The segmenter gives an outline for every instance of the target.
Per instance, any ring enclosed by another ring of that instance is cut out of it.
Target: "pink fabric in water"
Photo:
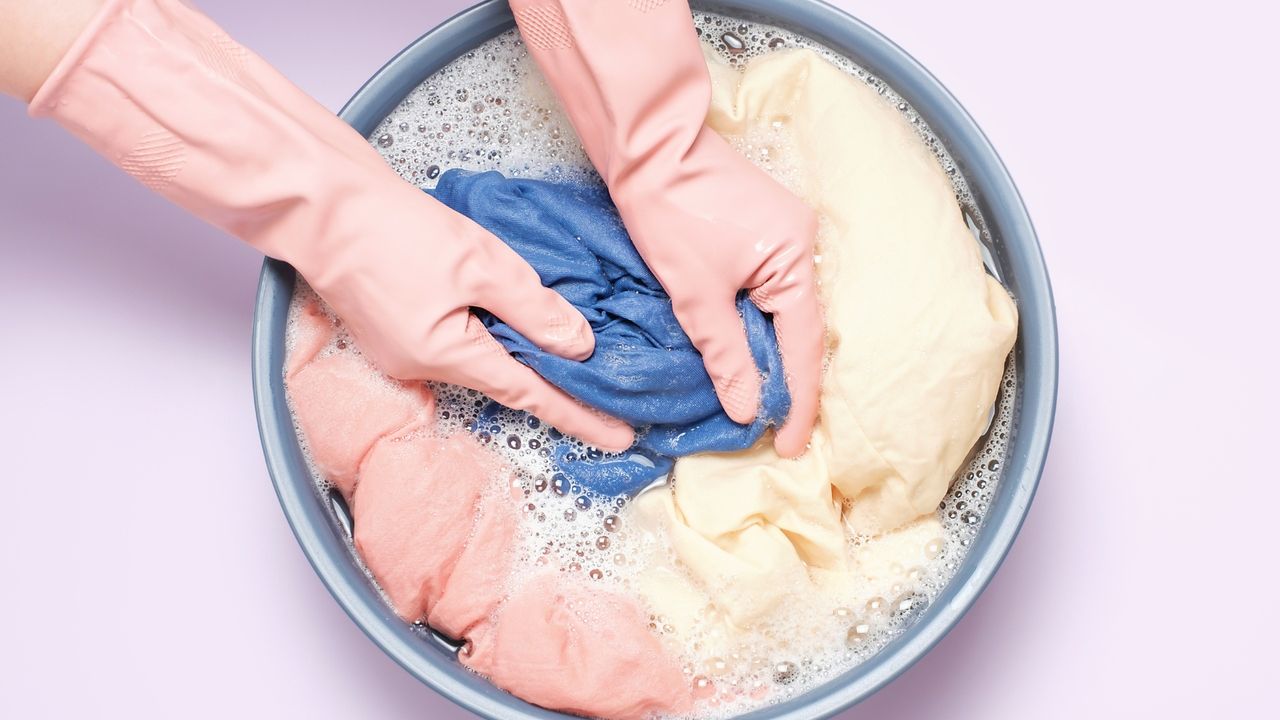
[[[398,615],[409,622],[425,618],[437,631],[467,643],[460,661],[511,694],[550,709],[619,720],[637,720],[655,712],[680,712],[690,706],[690,690],[676,663],[647,628],[647,618],[632,598],[582,586],[552,573],[541,574],[510,591],[518,509],[505,486],[512,471],[467,434],[442,438],[431,434],[434,397],[426,388],[383,378],[349,351],[324,354],[336,331],[329,317],[313,302],[297,316],[287,368],[287,390],[296,416],[316,463],[348,500],[353,512],[355,547]]]
[[[298,423],[309,445],[314,463],[346,497],[351,498],[361,464],[379,440],[416,424],[429,422],[435,399],[423,385],[397,382],[380,376],[358,357],[347,352],[315,358],[295,370],[289,380],[289,389]]]
[[[478,651],[463,660],[472,669],[490,676],[499,686],[532,703],[577,714],[624,720],[639,720],[656,712],[673,713],[688,711],[692,702],[690,689],[681,672],[655,636],[647,630],[647,619],[632,599],[610,592],[562,582],[550,571],[527,582],[510,596],[493,631],[492,642],[483,654]]]
[[[384,438],[376,444],[360,473],[360,481],[352,499],[355,546],[402,618],[416,621],[436,606],[468,545],[477,516],[481,490],[488,484],[488,464],[480,449],[466,437],[447,440],[429,436]]]
[[[483,650],[491,621],[505,595],[513,560],[511,551],[514,540],[516,521],[513,503],[504,496],[489,496],[482,500],[473,532],[445,591],[431,608],[428,621],[437,630],[451,637],[468,639],[473,655],[478,645]],[[468,439],[468,445],[479,454],[485,452]]]
[[[333,322],[315,300],[306,304],[296,318],[293,327],[292,347],[286,359],[286,377],[291,379],[300,370],[313,360],[318,353],[331,341],[335,334]]]

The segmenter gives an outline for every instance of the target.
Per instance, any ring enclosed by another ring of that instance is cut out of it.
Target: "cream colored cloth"
[[[660,488],[637,499],[628,514],[638,528],[666,532],[683,569],[664,561],[645,575],[640,587],[659,614],[676,621],[713,610],[738,629],[747,627],[798,597],[821,596],[832,602],[879,593],[884,568],[919,565],[922,544],[942,535],[936,519],[923,517],[935,511],[956,472],[984,430],[1016,332],[1016,308],[1005,290],[984,271],[979,249],[962,216],[950,180],[906,119],[873,90],[806,49],[769,54],[750,63],[743,74],[709,56],[715,90],[708,124],[730,140],[788,137],[795,190],[823,216],[819,271],[828,327],[829,365],[822,389],[820,422],[809,452],[797,460],[784,460],[765,442],[740,454],[691,456],[676,463],[674,489]],[[881,537],[851,549],[848,535]]]

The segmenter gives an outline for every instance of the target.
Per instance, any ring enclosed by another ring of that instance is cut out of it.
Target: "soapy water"
[[[650,615],[650,627],[680,659],[697,704],[693,718],[729,717],[798,696],[868,659],[918,619],[953,576],[978,533],[1000,480],[1014,419],[1017,380],[1013,358],[1009,358],[988,429],[936,512],[942,531],[911,535],[906,549],[896,548],[889,578],[865,595],[834,600],[798,594],[765,622],[727,643],[717,632],[714,606],[705,611],[707,621],[679,634],[662,616]],[[444,171],[455,168],[558,181],[599,182],[571,126],[513,29],[492,39],[449,64],[412,91],[369,137],[371,144],[402,177],[420,187],[431,189]],[[626,526],[625,499],[599,496],[573,484],[555,467],[555,448],[571,442],[570,451],[597,458],[601,451],[570,439],[525,413],[498,410],[476,391],[431,382],[437,400],[436,423],[441,436],[467,431],[516,470],[508,491],[521,513],[512,584],[547,566],[581,583],[633,594],[647,558],[660,557],[679,567],[669,543]],[[808,48],[868,85],[905,117],[951,179],[958,202],[992,272],[998,279],[989,234],[962,174],[920,115],[886,84],[845,57],[805,37],[770,26],[699,11],[694,19],[702,42],[737,69],[761,54],[784,48]],[[735,141],[736,148],[785,186],[797,187],[803,173],[789,155],[786,127],[776,124]],[[351,518],[329,483],[313,469],[317,490],[331,497],[339,521],[350,537]],[[300,279],[291,305],[287,345],[291,346],[295,316],[315,295]],[[875,540],[848,531],[850,553],[875,552]],[[360,352],[342,330],[322,353]],[[419,626],[425,636],[455,649],[458,645]],[[305,438],[298,433],[309,462]]]

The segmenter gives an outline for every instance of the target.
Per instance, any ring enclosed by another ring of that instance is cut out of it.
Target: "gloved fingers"
[[[524,259],[495,237],[487,233],[482,241],[486,258],[482,265],[486,277],[480,283],[472,302],[496,315],[540,348],[570,360],[581,361],[591,357],[595,346],[595,336],[588,322],[578,310],[556,292],[543,286],[537,273]]]
[[[757,417],[760,401],[761,377],[750,351],[745,329],[733,299],[729,297],[687,305],[676,302],[675,309],[678,320],[700,353],[721,404],[728,416],[737,423],[749,424]]]
[[[822,367],[825,351],[824,328],[821,307],[811,280],[789,291],[781,298],[771,295],[767,286],[752,291],[751,298],[764,312],[771,312],[791,401],[787,419],[775,435],[775,450],[784,457],[796,457],[804,452],[809,442],[818,414]]]
[[[633,430],[623,422],[581,404],[510,355],[475,317],[471,316],[467,324],[465,350],[455,356],[442,380],[477,390],[507,407],[527,411],[566,434],[572,435],[591,445],[607,451],[616,452],[630,448],[635,439]]]

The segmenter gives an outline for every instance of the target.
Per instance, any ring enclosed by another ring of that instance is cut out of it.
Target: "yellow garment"
[[[765,442],[743,453],[689,457],[676,462],[674,489],[660,488],[637,499],[629,513],[638,527],[665,531],[685,570],[662,566],[649,572],[641,588],[659,614],[678,619],[709,603],[734,626],[743,629],[807,590],[828,596],[863,595],[873,565],[886,565],[886,553],[916,554],[922,538],[942,535],[936,520],[928,517],[907,529],[911,542],[894,541],[892,532],[935,511],[956,472],[984,430],[1016,332],[1016,308],[1005,290],[984,271],[979,249],[962,216],[949,179],[906,119],[873,90],[806,49],[775,53],[756,59],[741,73],[709,56],[715,90],[708,125],[733,141],[782,129],[790,140],[798,193],[823,216],[819,272],[828,328],[829,367],[823,383],[820,423],[808,453],[796,460],[783,459]],[[849,548],[844,523],[855,535],[883,536],[880,543]],[[923,564],[913,558],[893,566]]]

